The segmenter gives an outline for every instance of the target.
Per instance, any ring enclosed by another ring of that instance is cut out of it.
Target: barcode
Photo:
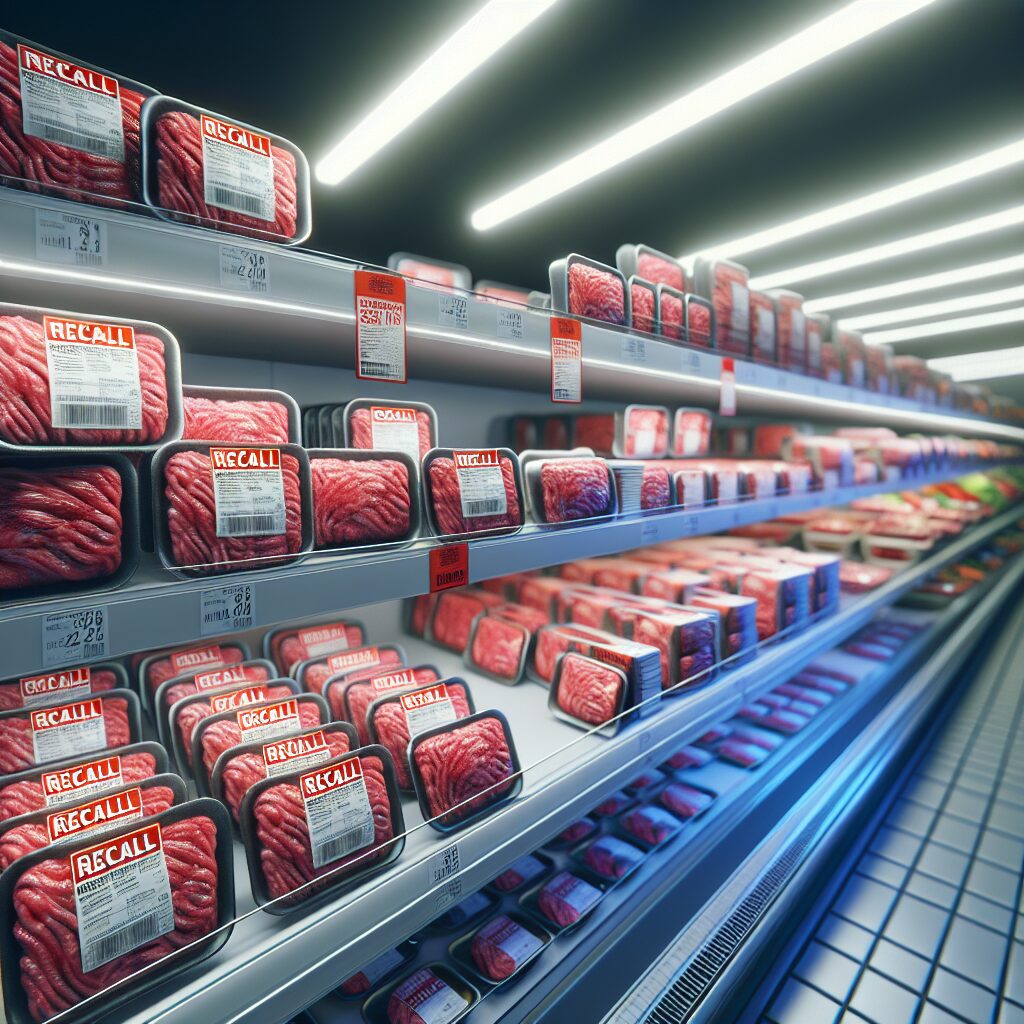
[[[398,377],[399,375],[397,368],[388,363],[368,361],[361,361],[360,372],[365,376],[392,377]]]
[[[498,498],[490,499],[478,499],[465,502],[463,513],[465,517],[473,517],[477,516],[499,514],[505,511],[504,503],[502,499]]]
[[[94,658],[101,657],[106,654],[105,645],[104,641],[96,643],[83,643],[83,660],[90,660]]]
[[[92,963],[98,967],[160,936],[163,930],[160,911],[156,911],[114,933],[103,937],[93,944],[90,950]]]
[[[216,185],[211,185],[207,201],[213,205],[220,206],[255,215],[261,219],[270,220],[266,215],[266,204],[264,199],[235,190]]]
[[[284,526],[279,517],[273,514],[231,514],[218,517],[217,532],[220,537],[249,536],[261,534],[276,534],[284,532]]]
[[[333,838],[319,845],[317,849],[318,854],[317,863],[321,866],[341,858],[369,844],[374,836],[372,823],[370,826],[361,826]]]
[[[42,126],[42,137],[49,141],[67,145],[99,156],[111,156],[112,148],[108,140],[99,138],[70,130],[37,117],[35,120]],[[115,153],[120,158],[120,149]]]
[[[102,253],[75,252],[75,261],[77,265],[96,266],[102,266],[103,262],[103,258]]]
[[[80,402],[58,402],[56,408],[57,415],[54,419],[67,428],[127,428],[131,427],[130,410],[127,405],[113,405],[102,402]]]

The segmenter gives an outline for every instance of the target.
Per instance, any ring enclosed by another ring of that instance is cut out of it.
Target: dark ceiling
[[[572,250],[611,262],[618,243],[639,240],[676,254],[781,221],[952,163],[1024,135],[1024,2],[1020,0],[942,0],[586,185],[484,234],[468,226],[474,207],[836,9],[840,0],[562,0],[340,188],[314,187],[314,248],[381,264],[396,249],[467,263],[475,276],[547,290],[547,264]],[[271,3],[249,0],[242,4],[180,3],[146,11],[141,5],[19,4],[6,11],[5,28],[133,77],[163,91],[289,137],[304,149],[312,162],[479,4],[480,0]],[[756,274],[1024,204],[1024,172],[1020,167],[745,259]],[[1024,228],[1017,228],[794,287],[811,297],[1024,252]],[[901,346],[900,351],[937,355],[1021,344],[1020,325]],[[893,301],[892,307],[1019,284],[1019,274]],[[999,384],[1024,398],[1024,376]]]

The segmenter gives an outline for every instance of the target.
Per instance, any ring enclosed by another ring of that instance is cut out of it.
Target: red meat
[[[287,555],[297,553],[302,545],[302,512],[298,459],[287,453],[280,454],[286,512],[286,532],[279,535],[221,538],[216,535],[216,516],[210,455],[199,451],[184,451],[171,455],[164,467],[164,493],[167,504],[166,516],[174,563],[197,575],[217,574],[263,568],[285,562]]]
[[[655,465],[644,465],[641,489],[641,508],[645,510],[670,506],[672,502],[671,476],[667,470]]]
[[[537,899],[539,909],[548,919],[561,928],[566,928],[575,923],[600,900],[602,894],[600,890],[585,880],[567,871],[562,871],[553,878],[541,889]]]
[[[282,672],[289,673],[295,665],[312,658],[361,646],[366,642],[362,626],[354,622],[339,620],[334,622],[310,625],[274,635],[271,646],[271,656]],[[314,655],[312,645],[318,646],[324,643],[331,643],[331,650],[321,649]]]
[[[111,429],[57,428],[52,425],[51,410],[50,377],[42,323],[22,316],[0,316],[0,438],[15,445],[122,446],[150,444],[160,441],[167,429],[168,405],[164,341],[157,336],[136,332],[135,341],[142,395],[142,429]]]
[[[296,162],[291,152],[279,146],[271,145],[273,165],[275,218],[273,222],[208,204],[204,197],[203,143],[200,124],[195,117],[181,110],[162,114],[156,124],[154,146],[156,159],[157,201],[163,209],[195,217],[206,227],[212,222],[225,231],[271,240],[290,240],[296,236],[298,229],[298,203]]]
[[[279,402],[258,400],[216,399],[187,395],[183,397],[184,417],[183,439],[235,443],[285,444],[289,442],[289,419],[287,407]]]
[[[594,833],[598,827],[596,822],[588,817],[584,817],[568,824],[552,841],[560,845],[570,845],[579,841]]]
[[[431,1020],[427,1020],[416,1011],[428,1001],[436,998],[451,1006],[453,1012],[461,1012],[467,1001],[432,971],[428,968],[422,968],[412,974],[396,987],[389,998],[387,1009],[388,1024],[432,1024]]]
[[[309,885],[287,903],[299,903],[325,886],[366,867],[383,857],[394,834],[390,801],[388,796],[382,760],[372,755],[359,758],[374,823],[373,844],[314,869],[307,821],[302,793],[295,782],[283,781],[264,790],[254,802],[253,812],[256,823],[256,838],[260,867],[271,898],[283,897],[317,878],[329,875],[320,885]]]
[[[536,609],[525,605],[512,602],[507,602],[489,609],[486,614],[525,626],[532,634],[550,621],[547,615]]]
[[[504,621],[498,617],[486,615],[479,620],[470,653],[472,664],[495,676],[510,682],[518,682],[521,673],[524,652],[529,640],[529,634],[524,627]]]
[[[568,267],[568,313],[622,325],[626,324],[625,292],[621,278],[614,274],[575,260]]]
[[[353,685],[344,688],[344,712],[338,705],[338,693],[343,691],[340,687],[328,687],[327,696],[335,718],[349,720],[356,728],[362,745],[369,744],[370,738],[366,718],[370,705],[385,694],[373,685],[373,677],[378,677],[382,674],[379,668],[362,679],[357,678]],[[428,685],[435,682],[440,678],[435,670],[428,666],[418,666],[410,670],[414,680],[413,686],[401,688],[406,689]]]
[[[665,337],[675,340],[682,340],[684,321],[683,301],[681,297],[665,289],[662,289],[660,302],[661,320],[661,334]]]
[[[46,194],[57,194],[103,206],[119,206],[126,201],[137,201],[139,197],[140,168],[140,110],[145,97],[119,82],[124,152],[124,161],[90,153],[71,147],[24,134],[20,74],[16,49],[0,41],[0,174],[25,180],[25,189]]]
[[[496,529],[517,527],[522,524],[522,516],[513,463],[508,457],[500,456],[500,465],[506,501],[506,513],[502,515],[489,515],[467,518],[463,516],[457,471],[453,459],[446,457],[439,457],[432,460],[429,467],[431,497],[435,520],[441,535],[449,535],[482,532]]]
[[[369,408],[361,408],[353,411],[349,419],[350,447],[361,449],[373,449],[373,444],[371,414]],[[430,415],[425,411],[416,409],[416,416],[419,434],[420,454],[421,459],[432,448],[436,446],[436,440],[433,435],[433,425]]]
[[[600,817],[608,817],[617,814],[632,802],[632,798],[620,791],[612,794],[594,808],[591,813]]]
[[[714,802],[714,795],[681,783],[671,783],[659,795],[659,800],[662,805],[677,816],[686,819],[694,817],[702,813]]]
[[[574,442],[577,446],[590,448],[596,453],[611,456],[615,446],[616,433],[615,414],[593,414],[577,416],[573,424]]]
[[[13,715],[0,721],[0,775],[19,772],[36,764],[29,711]],[[102,706],[106,739],[106,749],[122,746],[131,742],[128,701],[121,697],[103,698]]]
[[[590,634],[582,630],[574,629],[570,626],[562,626],[557,629],[543,629],[538,632],[534,652],[534,668],[536,673],[546,684],[552,681],[558,656],[568,650],[574,636],[590,639]]]
[[[164,695],[164,708],[169,709],[177,702],[185,697],[193,695],[199,691],[194,677],[168,687]],[[265,682],[270,679],[270,673],[264,665],[251,665],[243,667],[246,676],[245,683],[249,684]],[[224,688],[233,688],[236,684],[227,684]]]
[[[749,296],[750,333],[752,341],[752,355],[755,362],[771,364],[776,363],[776,318],[774,302],[771,297],[763,292],[751,290]]]
[[[23,703],[19,681],[0,683],[0,712],[17,709],[23,707]],[[116,688],[119,684],[118,676],[112,669],[93,669],[90,673],[90,682],[91,692],[95,693]]]
[[[303,674],[303,684],[308,691],[316,693],[322,693],[326,685],[336,673],[330,668],[329,657],[307,666]],[[402,658],[398,651],[391,648],[352,648],[352,654],[361,651],[376,651],[377,663],[371,666],[377,670],[391,666],[398,666],[402,664]]]
[[[630,288],[632,325],[634,329],[650,333],[654,333],[656,320],[655,309],[655,292],[645,285],[632,283]]]
[[[652,846],[659,845],[677,832],[680,826],[679,821],[663,808],[652,806],[642,806],[628,812],[621,818],[621,825],[632,835]]]
[[[142,681],[152,697],[163,682],[181,675],[195,674],[239,663],[245,659],[245,652],[238,645],[222,643],[218,645],[210,645],[210,648],[186,648],[167,652],[165,656],[153,659],[147,667],[146,678]],[[209,661],[205,656],[200,667],[195,667],[195,672],[191,673],[192,665],[187,669],[175,666],[174,654],[182,655],[190,650],[208,652]]]
[[[89,466],[0,469],[0,590],[14,590],[53,583],[98,580],[116,573],[122,559],[122,485],[120,475],[111,466]]]
[[[409,631],[413,636],[425,637],[427,629],[434,611],[437,601],[437,595],[433,594],[419,595],[412,599],[409,620]]]
[[[404,463],[391,460],[359,461],[316,457],[311,463],[316,547],[325,548],[373,544],[404,539],[410,532],[412,499],[408,470]]]
[[[540,875],[547,869],[544,863],[532,855],[527,855],[514,862],[500,875],[495,878],[492,883],[494,888],[503,893],[513,892]]]
[[[557,695],[558,706],[567,714],[589,725],[601,725],[609,721],[617,714],[622,697],[623,683],[621,675],[610,667],[590,658],[569,652],[563,657]]]
[[[686,285],[685,275],[681,265],[674,261],[666,259],[647,251],[639,251],[637,257],[637,276],[656,283],[662,283],[681,291],[685,291]]]
[[[667,454],[669,445],[669,416],[666,408],[636,407],[628,410],[625,426],[625,455],[629,458],[659,457]]]
[[[601,459],[565,458],[545,461],[540,468],[545,520],[550,523],[560,523],[608,514],[612,510],[610,475],[606,464]]]
[[[13,936],[24,952],[19,961],[21,983],[27,995],[31,1017],[39,1023],[76,1006],[80,1001],[113,985],[147,965],[152,964],[210,933],[218,924],[216,844],[217,836],[214,820],[198,815],[162,827],[162,844],[169,877],[174,911],[174,930],[86,974],[82,971],[74,893],[69,858],[56,855],[32,867],[21,876],[13,891]]]
[[[596,840],[587,847],[583,854],[583,860],[590,868],[603,878],[613,881],[621,879],[643,859],[643,852],[626,842],[613,836],[605,836]]]
[[[712,323],[711,310],[701,302],[687,302],[687,339],[690,344],[702,347],[711,347],[711,329]]]
[[[443,824],[451,826],[502,800],[512,789],[513,760],[502,724],[497,718],[483,717],[466,724],[453,725],[448,731],[425,737],[417,746],[413,754],[413,761],[422,781],[430,817],[440,816]]]
[[[460,654],[464,652],[468,644],[472,623],[476,616],[485,610],[485,605],[479,598],[465,593],[447,592],[440,595],[434,615],[432,626],[432,635],[435,642]]]
[[[471,941],[470,952],[477,967],[484,976],[495,982],[500,982],[512,976],[524,962],[536,953],[543,945],[540,938],[503,913],[479,929]]]
[[[748,354],[750,333],[748,273],[745,268],[716,261],[712,268],[712,278],[711,299],[714,307],[717,326],[717,347],[726,352],[741,355]],[[735,302],[743,293],[747,293],[744,301]]]

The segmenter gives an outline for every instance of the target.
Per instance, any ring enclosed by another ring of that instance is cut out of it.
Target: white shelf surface
[[[294,566],[191,580],[176,579],[149,557],[125,587],[106,593],[51,598],[30,603],[12,603],[0,609],[0,648],[4,653],[4,677],[16,677],[41,670],[43,629],[48,614],[100,607],[106,609],[109,658],[193,642],[199,637],[203,591],[239,583],[252,583],[255,627],[264,627],[299,618],[311,618],[356,607],[423,594],[429,590],[429,542],[421,542],[397,552],[341,556],[316,555]],[[528,527],[518,535],[471,541],[469,554],[470,582],[555,565],[581,558],[614,554],[647,545],[695,535],[703,535],[812,508],[838,506],[855,498],[949,480],[973,467],[964,466],[906,480],[856,486],[769,499],[744,501],[692,511],[666,510],[561,528]]]
[[[607,793],[628,783],[642,768],[662,762],[674,750],[784,680],[847,637],[927,575],[1013,523],[1020,513],[1012,510],[980,526],[869,594],[844,601],[838,613],[815,622],[794,636],[764,647],[755,659],[722,674],[717,681],[663,702],[654,715],[627,726],[614,738],[587,735],[553,718],[546,709],[546,690],[531,683],[509,688],[464,670],[456,658],[420,641],[404,639],[411,659],[429,662],[468,680],[478,709],[499,708],[507,715],[525,772],[523,791],[517,799],[463,831],[446,838],[424,826],[410,834],[403,854],[389,870],[316,911],[278,919],[257,911],[239,922],[225,948],[199,968],[135,1001],[110,1019],[140,1024],[284,1020],[323,995],[373,957],[429,923],[442,909],[489,881],[511,861],[540,846]],[[455,880],[433,886],[431,876],[438,854],[457,842],[460,871]],[[241,847],[235,847],[239,914],[253,909]],[[404,801],[408,829],[422,822],[414,804]]]
[[[353,274],[358,265],[350,261],[200,229],[189,229],[140,215],[93,208],[0,188],[0,299],[96,314],[122,315],[160,322],[176,333],[186,351],[352,368],[354,348]],[[407,283],[409,373],[413,377],[549,392],[549,311],[504,305],[467,294],[464,322],[456,326],[440,312],[439,290]],[[885,425],[904,432],[916,430],[1024,441],[1024,429],[736,359],[737,406],[740,414],[792,416],[858,424]],[[620,401],[647,401],[718,408],[722,359],[716,352],[684,348],[647,336],[588,321],[583,326],[584,397]],[[83,267],[56,261],[52,253],[37,254],[36,217],[38,212],[68,213],[98,221],[106,235],[106,253],[101,266]],[[266,256],[270,289],[264,294],[241,292],[221,284],[220,246],[243,246]],[[521,315],[520,338],[499,337],[498,314],[513,308]]]

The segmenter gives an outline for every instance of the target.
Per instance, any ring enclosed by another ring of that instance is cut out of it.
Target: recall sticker
[[[419,1020],[426,1024],[449,1024],[462,1014],[469,1004],[465,998],[453,989],[430,969],[423,968],[412,975],[395,989],[392,998],[396,998],[411,1011],[410,1019]]]
[[[480,929],[477,934],[481,941],[495,949],[503,952],[513,960],[516,970],[543,946],[541,939],[507,916],[501,915]]]
[[[403,669],[394,672],[386,673],[375,676],[370,680],[371,686],[376,693],[386,693],[401,689],[408,689],[417,685],[415,669]]]
[[[224,663],[223,653],[219,645],[212,645],[204,648],[193,648],[171,654],[170,659],[173,677],[183,675],[203,669],[223,667]]]
[[[274,776],[315,767],[328,761],[331,756],[324,731],[320,729],[312,733],[308,733],[277,740],[263,746],[262,753],[268,777]]]
[[[397,450],[409,455],[418,466],[420,459],[419,423],[416,409],[409,408],[387,407],[370,407],[371,443],[374,449]]]
[[[97,697],[84,701],[31,711],[29,716],[35,762],[40,763],[74,756],[102,749],[108,746],[102,700]]]
[[[570,318],[552,317],[550,321],[551,379],[551,402],[578,404],[582,402],[582,326],[579,322]]]
[[[269,697],[268,687],[264,685],[258,685],[233,691],[225,694],[211,696],[210,705],[213,713],[216,714],[246,706],[267,701]]]
[[[457,715],[446,685],[442,682],[434,685],[399,696],[399,701],[404,712],[411,738],[437,726],[449,724],[457,720]]]
[[[194,677],[194,683],[198,692],[207,692],[233,686],[235,687],[249,683],[259,681],[263,670],[257,666],[249,666],[238,664],[198,674]]]
[[[137,786],[120,793],[107,795],[76,806],[49,814],[46,819],[47,834],[50,844],[66,841],[90,830],[108,830],[118,825],[141,819],[143,815],[142,788]]]
[[[315,627],[298,631],[297,638],[305,650],[307,659],[319,658],[345,650],[349,648],[347,627],[342,623],[328,626]]]
[[[23,707],[36,707],[64,703],[70,698],[78,697],[91,693],[91,673],[89,667],[85,666],[37,676],[23,678],[19,680],[19,691]]]
[[[87,973],[161,936],[174,931],[175,925],[169,875],[163,850],[160,824],[155,823],[72,854],[70,858],[82,968]]]
[[[216,535],[221,538],[281,535],[286,532],[286,512],[280,450],[276,448],[209,448],[216,515]]]
[[[720,392],[720,401],[719,414],[725,416],[736,416],[736,383],[735,362],[733,358],[727,357],[722,360]]]
[[[112,77],[22,44],[18,44],[22,115],[22,129],[25,134],[100,157],[121,162],[125,159],[123,120],[118,81]]]
[[[337,764],[316,770],[300,777],[299,786],[303,798],[311,846],[313,866],[318,869],[373,843],[375,836],[375,825],[359,757],[353,757]]]
[[[39,777],[46,807],[78,801],[123,785],[122,764],[120,755],[82,763],[66,768],[43,772]]]
[[[429,552],[429,592],[433,593],[462,586],[469,582],[469,543],[458,544],[432,548]]]
[[[347,672],[355,669],[375,666],[381,663],[380,650],[376,647],[365,647],[332,655],[327,660],[327,668],[332,675],[343,672]]]
[[[467,519],[486,516],[503,515],[507,514],[507,494],[498,449],[485,450],[454,450],[453,455],[459,486],[462,516]]]
[[[139,430],[142,426],[142,395],[134,329],[129,325],[75,320],[44,315],[43,328],[49,381],[51,421],[55,428],[96,430],[111,429]]]
[[[354,275],[354,298],[356,329],[356,359],[355,372],[357,378],[407,383],[406,356],[406,286],[403,278],[391,275],[357,270]]]
[[[290,735],[300,730],[299,703],[296,697],[279,702],[240,709],[236,713],[236,720],[240,730],[243,743],[267,740]]]
[[[202,113],[200,117],[202,135],[204,198],[206,204],[270,222],[275,221],[274,167],[270,139],[264,135]]]

